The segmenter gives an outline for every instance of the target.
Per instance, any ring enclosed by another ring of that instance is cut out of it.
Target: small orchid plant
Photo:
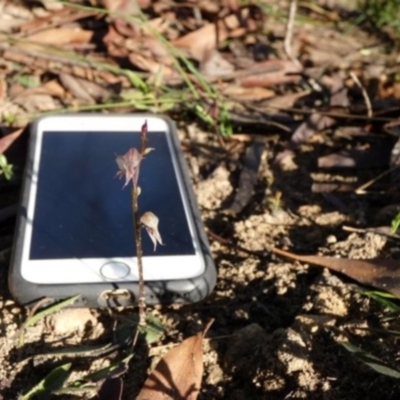
[[[136,247],[138,271],[139,283],[139,295],[138,299],[139,311],[139,326],[144,326],[146,323],[146,307],[144,289],[143,266],[143,254],[141,236],[141,227],[143,226],[147,231],[154,245],[154,252],[158,244],[162,245],[162,239],[158,229],[159,218],[153,212],[147,211],[139,218],[138,198],[140,194],[141,190],[138,184],[141,163],[147,154],[155,149],[146,147],[148,129],[146,120],[141,129],[141,142],[140,151],[135,148],[130,148],[126,154],[116,157],[116,162],[119,168],[117,175],[119,178],[125,177],[125,181],[124,188],[132,181],[132,204],[134,228]]]

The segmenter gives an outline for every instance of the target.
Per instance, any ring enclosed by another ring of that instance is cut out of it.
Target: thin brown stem
[[[141,236],[141,227],[138,209],[138,202],[139,190],[138,186],[133,186],[132,191],[132,200],[133,218],[135,235],[136,247],[137,262],[138,268],[139,292],[138,300],[139,312],[139,326],[146,326],[146,307],[144,289],[143,264],[143,256]]]

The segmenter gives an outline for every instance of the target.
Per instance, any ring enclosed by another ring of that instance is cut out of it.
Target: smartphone
[[[146,146],[155,149],[147,154],[140,164],[138,209],[140,214],[150,211],[159,218],[158,228],[163,244],[154,249],[150,236],[141,228],[146,302],[150,304],[199,301],[208,295],[215,285],[216,273],[186,166],[173,123],[165,117],[139,114],[123,115],[76,114],[48,116],[38,120],[31,125],[27,160],[18,215],[9,279],[10,291],[18,302],[28,304],[44,297],[59,299],[80,294],[79,306],[103,307],[136,304],[138,295],[138,277],[132,206],[131,183],[123,189],[125,181],[118,179],[116,158],[141,145],[141,127],[146,121],[148,129]]]

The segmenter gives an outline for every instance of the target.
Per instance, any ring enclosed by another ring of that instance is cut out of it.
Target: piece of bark
[[[265,147],[265,143],[260,141],[255,140],[246,149],[242,170],[240,174],[237,192],[236,193],[232,204],[227,211],[234,214],[240,213],[250,200],[254,193],[254,187],[258,179],[258,173],[263,152]]]

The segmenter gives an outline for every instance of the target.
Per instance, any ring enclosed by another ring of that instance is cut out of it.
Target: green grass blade
[[[122,360],[112,364],[109,366],[89,374],[83,377],[80,382],[95,382],[104,379],[112,377],[116,377],[127,371],[128,365],[134,354],[130,354]],[[82,384],[78,382],[73,386],[79,386]]]
[[[339,342],[347,351],[353,354],[361,361],[369,367],[379,373],[383,375],[391,377],[396,379],[400,379],[400,371],[389,366],[378,358],[349,343],[343,342]]]
[[[27,393],[19,398],[19,400],[29,400],[34,398],[38,396],[44,399],[49,399],[51,392],[62,387],[65,382],[68,378],[70,373],[71,363],[69,363],[58,367],[53,370],[40,382],[36,385]]]
[[[81,296],[82,295],[77,295],[67,299],[50,306],[40,311],[31,317],[25,322],[24,327],[25,328],[34,325],[40,320],[45,317],[49,315],[51,315],[75,303]]]
[[[399,313],[400,311],[400,306],[394,301],[398,300],[396,297],[389,293],[378,291],[362,291],[363,294],[373,299],[379,303],[382,307],[388,309],[390,312],[395,313]]]
[[[45,353],[37,354],[33,357],[41,356],[40,357],[44,356],[49,357],[69,356],[80,357],[98,357],[102,355],[116,350],[119,346],[110,344],[112,343],[105,344],[89,346],[69,347],[58,348],[52,351]]]
[[[400,336],[400,331],[387,329],[379,328],[378,328],[369,327],[361,329],[372,333],[389,336]],[[360,329],[359,327],[358,329]]]

